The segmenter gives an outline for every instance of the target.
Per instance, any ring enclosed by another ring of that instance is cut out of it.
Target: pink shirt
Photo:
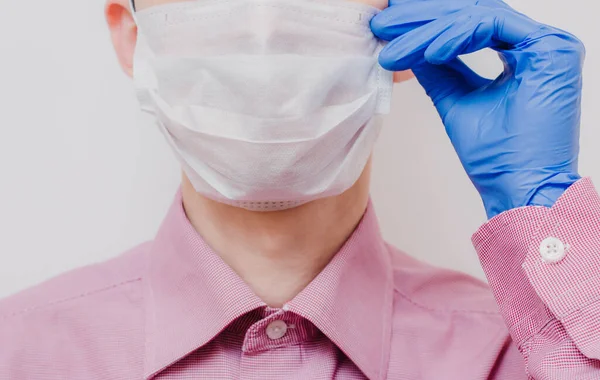
[[[359,227],[323,272],[300,294],[281,309],[269,309],[203,241],[185,217],[179,192],[154,241],[147,242],[108,262],[76,270],[0,302],[0,380],[268,379],[394,379],[403,380],[542,379],[579,380],[600,378],[600,198],[589,179],[582,179],[571,187],[552,208],[530,207],[507,211],[484,224],[472,238],[490,283],[490,287],[466,275],[427,265],[386,244],[381,237],[372,207],[367,211]]]

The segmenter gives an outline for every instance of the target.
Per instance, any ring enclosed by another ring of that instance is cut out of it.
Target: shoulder
[[[147,243],[138,246],[108,261],[83,267],[70,271],[4,299],[0,300],[0,320],[22,317],[27,314],[42,312],[46,309],[69,303],[88,296],[110,290],[128,282],[139,280],[142,272],[141,267],[143,261],[142,257],[146,250]]]
[[[394,282],[394,298],[392,332],[391,370],[389,378],[401,378],[407,373],[426,378],[444,378],[449,372],[466,379],[482,378],[482,374],[490,375],[495,363],[502,361],[502,355],[512,344],[508,331],[491,291],[487,284],[469,275],[452,270],[436,267],[418,260],[391,246],[389,250],[392,259]],[[432,361],[436,362],[435,366],[430,365]]]
[[[127,340],[124,336],[132,336],[141,319],[142,292],[141,281],[149,242],[134,248],[111,260],[71,271],[0,301],[0,346],[0,378],[30,378],[29,369],[43,366],[60,377],[62,369],[70,367],[69,358],[77,357],[82,368],[87,368],[85,362],[87,358],[111,350],[134,349],[135,342]],[[81,378],[95,379],[87,372],[80,372]],[[72,367],[68,370],[78,372],[78,368]]]
[[[500,316],[497,305],[490,288],[486,283],[474,277],[464,273],[449,269],[437,267],[414,258],[392,246],[388,245],[388,249],[391,254],[394,277],[394,285],[396,293],[422,308],[430,311],[449,312],[463,312],[484,313]]]

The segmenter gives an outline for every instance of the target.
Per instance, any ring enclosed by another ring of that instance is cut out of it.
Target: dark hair
[[[131,0],[132,7],[133,7],[132,11],[135,11],[135,7],[136,9],[135,4],[135,0]]]

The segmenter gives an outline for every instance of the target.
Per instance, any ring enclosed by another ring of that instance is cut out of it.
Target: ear
[[[394,72],[394,83],[400,83],[411,79],[414,78],[414,73],[410,70],[406,70],[404,71]]]
[[[132,77],[133,73],[133,59],[137,38],[137,27],[134,20],[127,0],[107,0],[105,8],[105,16],[109,28],[114,49],[120,64],[123,70],[128,76]]]

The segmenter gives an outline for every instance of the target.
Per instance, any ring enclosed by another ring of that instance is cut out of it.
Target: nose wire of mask
[[[393,75],[379,66],[377,58],[383,44],[374,37],[369,28],[370,19],[378,12],[375,8],[342,0],[198,0],[165,4],[137,11],[138,39],[134,61],[134,82],[142,110],[152,115],[196,191],[216,201],[252,210],[267,211],[286,209],[317,199],[340,194],[350,188],[360,176],[369,158],[381,128],[381,115],[389,112]]]

